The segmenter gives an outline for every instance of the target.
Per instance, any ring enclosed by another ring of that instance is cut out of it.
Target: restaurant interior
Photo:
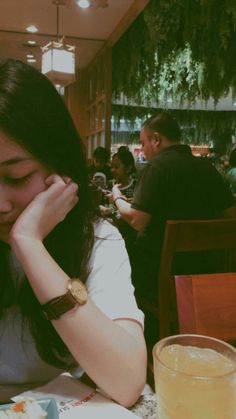
[[[0,0],[0,58],[16,58],[35,67],[49,78],[62,96],[85,145],[88,162],[92,162],[94,149],[104,146],[113,155],[122,146],[127,146],[134,156],[137,166],[145,166],[139,135],[142,123],[158,109],[166,109],[179,123],[183,133],[183,142],[191,146],[192,153],[203,159],[210,159],[224,178],[229,167],[229,157],[236,144],[236,3],[232,1],[203,0],[52,0]],[[143,298],[138,299],[140,306],[152,323],[156,325],[156,335],[159,339],[175,334],[192,334],[212,336],[236,347],[236,218],[227,219],[169,222],[166,228],[158,279],[159,303],[158,307]],[[171,267],[175,252],[224,251],[224,273],[215,271],[209,279],[209,274],[181,276],[173,278]],[[143,395],[142,407],[136,406],[132,413],[141,418],[177,419],[182,416],[156,416],[153,396],[148,393]],[[148,383],[153,391],[155,368],[152,351],[155,341],[148,335]],[[218,285],[212,288],[212,280]],[[192,419],[203,418],[200,414]],[[206,286],[203,293],[202,280]],[[216,328],[215,317],[219,321]],[[205,417],[216,419],[219,416]],[[235,419],[235,415],[226,419]]]
[[[217,149],[225,161],[235,141],[235,76],[234,72],[235,40],[235,11],[233,6],[226,6],[222,14],[223,5],[211,6],[206,2],[200,7],[201,2],[193,1],[194,7],[188,7],[191,2],[183,1],[178,4],[153,0],[94,0],[90,1],[60,0],[25,1],[23,5],[16,0],[9,1],[3,0],[1,4],[0,29],[1,38],[0,49],[0,57],[13,57],[29,63],[40,70],[52,47],[47,45],[59,41],[57,52],[71,47],[68,57],[68,65],[74,68],[66,74],[60,67],[60,81],[52,70],[53,62],[47,62],[47,74],[59,88],[64,97],[78,130],[86,145],[88,159],[91,159],[93,151],[97,146],[103,146],[115,152],[121,144],[128,144],[132,151],[140,147],[138,135],[142,122],[158,108],[169,109],[178,119],[184,131],[184,141],[194,147],[196,153],[205,154],[204,146]],[[202,15],[205,6],[207,13]]]

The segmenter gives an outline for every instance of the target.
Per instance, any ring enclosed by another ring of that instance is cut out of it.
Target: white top
[[[134,289],[131,283],[130,268],[128,257],[123,240],[118,230],[105,220],[103,220],[95,224],[95,242],[89,264],[91,270],[86,283],[89,295],[91,299],[110,319],[131,319],[137,321],[143,326],[144,318],[143,313],[138,309],[134,296]],[[23,320],[18,306],[12,306],[6,312],[4,317],[0,321],[0,401],[19,393],[30,387],[39,385],[54,378],[63,372],[62,370],[46,363],[39,357],[32,337],[28,328],[27,324],[23,324]],[[13,260],[11,268],[15,271],[16,276],[20,277],[19,272],[19,266],[17,266],[17,261]],[[71,372],[80,377],[83,371],[78,367],[75,371]]]
[[[128,318],[136,320],[143,326],[144,318],[143,314],[137,307],[136,301],[134,297],[134,288],[131,282],[131,271],[128,257],[123,238],[117,229],[107,221],[103,220],[96,224],[95,233],[96,239],[90,261],[91,271],[86,283],[90,297],[97,306],[111,319]]]

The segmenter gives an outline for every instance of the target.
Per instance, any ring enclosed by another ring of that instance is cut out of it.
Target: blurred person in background
[[[132,153],[129,151],[127,147],[123,146],[118,149],[118,151],[112,157],[111,168],[113,179],[108,182],[108,190],[112,190],[112,189],[115,184],[119,186],[119,190],[121,191],[123,199],[131,203],[133,199],[134,190],[137,182],[136,177],[136,172],[135,161]],[[113,202],[109,203],[109,197],[112,196],[108,191],[105,191],[105,196],[107,199],[106,205],[100,205],[100,210],[102,215],[109,218],[119,230],[123,237],[125,241],[128,254],[132,248],[134,241],[136,237],[136,230],[131,227],[120,215],[119,211]]]
[[[89,174],[90,180],[91,180],[95,179],[96,175],[99,176],[98,174],[102,173],[105,177],[105,183],[107,183],[112,177],[111,169],[110,164],[110,154],[108,150],[104,147],[100,146],[94,150],[93,155],[93,162],[89,167]]]

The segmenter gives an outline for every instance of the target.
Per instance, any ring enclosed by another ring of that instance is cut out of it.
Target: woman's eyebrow
[[[16,164],[21,162],[33,160],[32,159],[31,157],[14,157],[16,158],[12,158],[1,162],[0,160],[0,165],[4,165],[8,166]]]

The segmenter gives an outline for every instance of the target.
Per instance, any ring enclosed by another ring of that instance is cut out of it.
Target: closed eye
[[[11,186],[22,186],[28,182],[34,172],[31,173],[26,175],[27,176],[19,177],[5,177],[4,179],[4,183]]]

